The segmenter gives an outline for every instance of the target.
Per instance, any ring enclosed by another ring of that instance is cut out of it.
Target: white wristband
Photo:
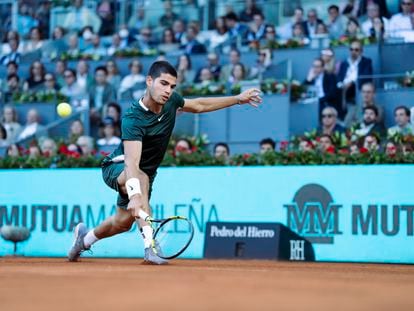
[[[138,178],[131,178],[126,181],[126,186],[129,200],[133,195],[137,194],[141,194],[140,182]]]

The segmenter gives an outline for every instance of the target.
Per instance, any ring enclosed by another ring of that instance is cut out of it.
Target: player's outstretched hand
[[[262,99],[260,95],[261,95],[261,90],[256,88],[251,88],[241,93],[237,96],[240,105],[241,104],[248,104],[255,107],[258,107],[259,104],[262,103]]]

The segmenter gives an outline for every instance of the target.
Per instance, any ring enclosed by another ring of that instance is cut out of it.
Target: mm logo
[[[287,226],[300,235],[304,237],[309,241],[313,243],[330,244],[334,244],[334,236],[338,234],[342,234],[339,229],[339,209],[343,206],[338,204],[334,204],[332,197],[328,190],[322,186],[317,184],[307,184],[299,189],[294,196],[292,203],[283,205],[287,210]]]

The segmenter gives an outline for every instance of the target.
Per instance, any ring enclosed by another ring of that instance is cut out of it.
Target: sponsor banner
[[[191,219],[195,227],[194,241],[183,256],[190,258],[201,258],[203,254],[205,226],[206,222],[280,222],[313,244],[316,260],[329,261],[393,262],[414,263],[413,231],[414,213],[414,193],[411,188],[414,165],[372,165],[367,166],[317,166],[193,168],[164,168],[160,169],[154,185],[151,203],[155,217],[160,218],[172,215],[182,215]],[[71,244],[73,227],[80,221],[84,221],[89,227],[95,226],[107,217],[115,213],[116,193],[103,183],[99,169],[71,169],[38,170],[0,170],[0,226],[8,224],[29,227],[32,233],[30,240],[18,246],[18,253],[30,256],[65,256]],[[134,227],[130,232],[98,242],[93,248],[94,256],[108,256],[143,257],[143,244]],[[13,253],[13,244],[0,239],[0,255]]]

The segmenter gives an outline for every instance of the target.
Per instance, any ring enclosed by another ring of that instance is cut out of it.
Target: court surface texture
[[[393,265],[346,263],[309,263],[268,261],[202,260],[173,260],[168,266],[152,266],[142,264],[142,259],[107,259],[85,258],[77,263],[70,263],[62,258],[44,258],[4,257],[0,260],[0,310],[5,311],[24,310],[41,311],[126,310],[250,310],[382,310],[414,310],[414,265]]]

